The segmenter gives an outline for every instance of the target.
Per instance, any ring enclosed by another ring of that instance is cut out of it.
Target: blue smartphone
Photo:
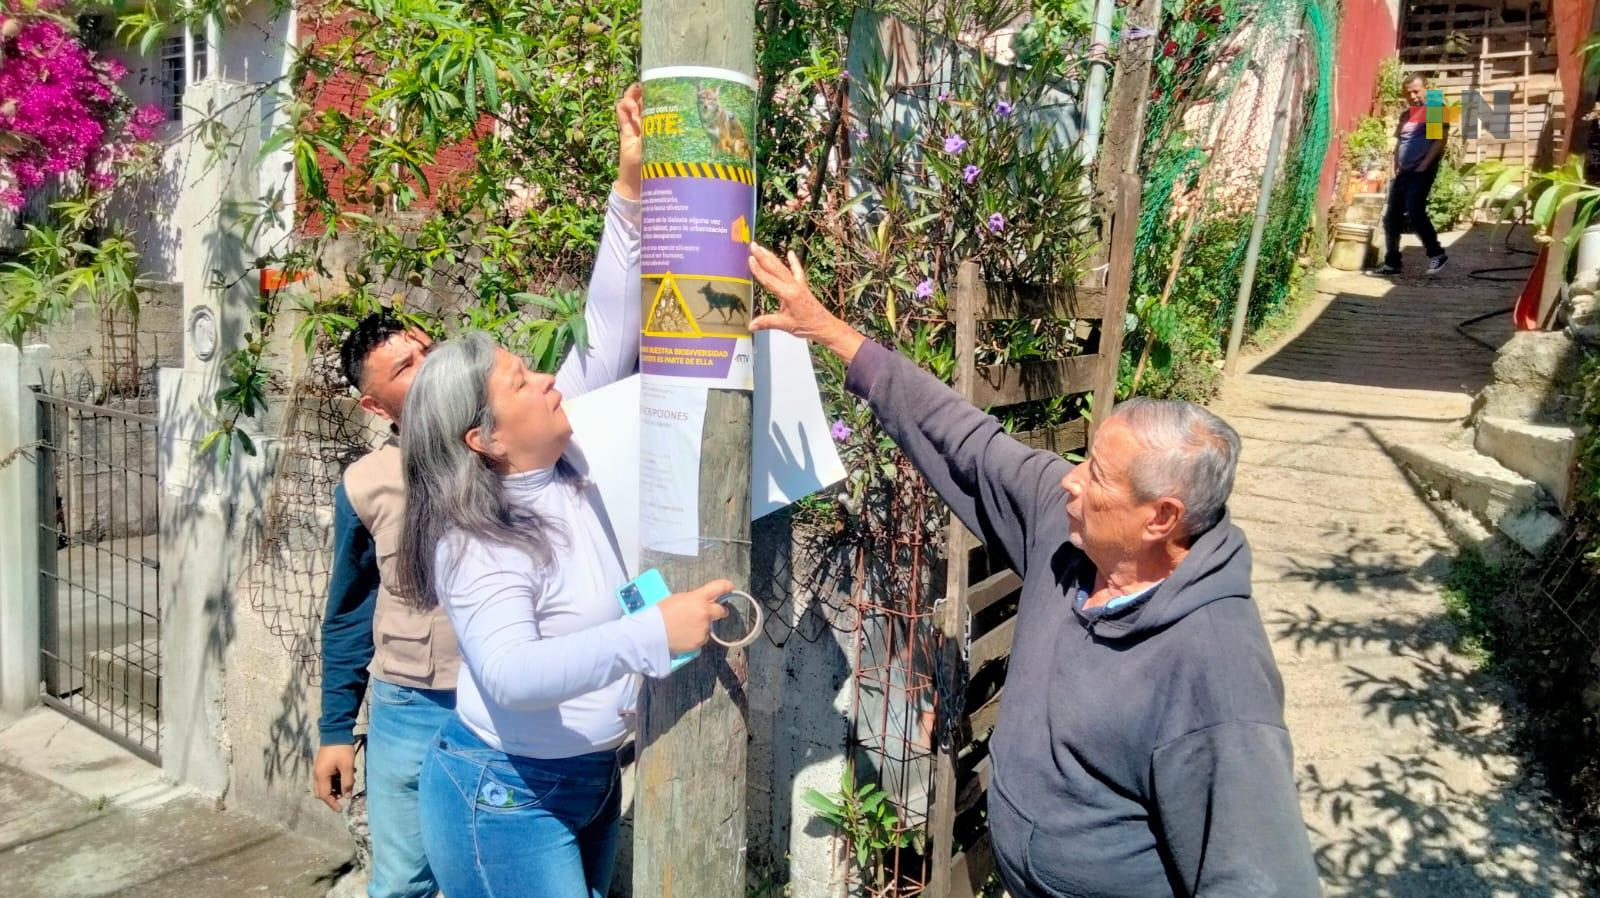
[[[633,614],[657,604],[672,594],[659,571],[653,567],[626,583],[617,590],[617,596],[625,614]],[[692,660],[699,655],[699,650],[673,656],[671,669],[675,670]]]

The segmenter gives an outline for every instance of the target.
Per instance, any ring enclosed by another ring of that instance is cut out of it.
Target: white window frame
[[[183,103],[188,87],[206,77],[209,61],[205,34],[197,35],[187,27],[183,34],[165,38],[159,46],[157,69],[161,108],[169,121],[181,121],[183,116]]]

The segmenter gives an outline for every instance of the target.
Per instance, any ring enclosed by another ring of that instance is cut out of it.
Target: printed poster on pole
[[[713,388],[748,390],[753,388],[752,339],[748,330],[754,290],[747,259],[755,220],[755,81],[745,74],[712,67],[676,66],[648,70],[643,74],[645,155],[643,182],[642,288],[643,316],[640,365],[642,374]]]

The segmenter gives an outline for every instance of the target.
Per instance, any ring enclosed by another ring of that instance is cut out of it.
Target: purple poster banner
[[[749,340],[744,341],[744,349],[739,348],[740,339],[732,337],[648,337],[641,344],[641,373],[648,375],[679,377],[719,381],[726,381],[737,365],[748,367]]]
[[[753,186],[732,180],[671,177],[644,180],[643,189],[642,273],[647,276],[672,273],[680,276],[733,278],[748,281],[750,274],[748,265],[751,217],[754,200]]]
[[[747,76],[713,69],[677,67],[645,73],[643,127],[646,139],[642,189],[642,285],[641,370],[645,375],[680,379],[703,387],[748,390],[753,388],[752,344],[748,326],[753,304],[753,285],[748,259],[755,216],[756,178],[753,162],[755,85]]]

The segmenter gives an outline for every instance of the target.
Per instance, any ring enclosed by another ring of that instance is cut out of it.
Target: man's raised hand
[[[750,268],[755,279],[779,300],[778,312],[756,317],[749,325],[752,331],[775,329],[818,343],[835,352],[848,364],[866,338],[827,310],[810,290],[804,269],[794,253],[790,252],[786,263],[770,250],[757,244],[751,244]]]

